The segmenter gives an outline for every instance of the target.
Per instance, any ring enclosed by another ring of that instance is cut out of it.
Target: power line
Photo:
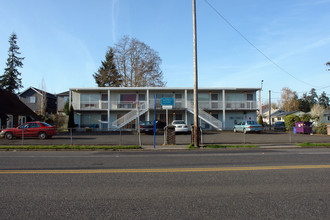
[[[219,15],[230,27],[234,30],[248,43],[254,48],[269,61],[279,69],[283,72],[287,74],[298,81],[299,81],[307,85],[314,87],[318,87],[319,86],[315,86],[300,79],[299,79],[280,66],[276,63],[264,53],[258,48],[250,41],[236,28],[220,13],[217,9],[206,0],[204,0],[207,5],[209,5],[209,7],[215,11],[215,13]]]

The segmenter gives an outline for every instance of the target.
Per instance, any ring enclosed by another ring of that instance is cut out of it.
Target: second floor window
[[[30,98],[29,96],[29,103],[36,103],[36,97],[35,96],[31,96]]]

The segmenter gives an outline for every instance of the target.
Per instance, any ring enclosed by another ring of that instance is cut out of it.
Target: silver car
[[[238,132],[239,131],[244,133],[251,132],[258,132],[258,133],[262,132],[263,128],[262,125],[259,124],[255,121],[242,121],[235,125],[233,129],[234,132]]]
[[[172,123],[173,126],[175,126],[175,132],[179,132],[188,133],[189,131],[188,127],[183,120],[174,120]]]

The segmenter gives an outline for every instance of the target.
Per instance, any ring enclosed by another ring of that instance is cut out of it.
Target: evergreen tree
[[[21,77],[20,79],[21,73],[16,69],[18,68],[22,68],[23,66],[22,60],[25,58],[16,56],[22,53],[18,52],[19,48],[17,45],[17,35],[14,33],[12,33],[9,39],[10,46],[8,52],[8,57],[5,70],[4,75],[0,76],[0,85],[2,89],[9,91],[13,93],[21,88],[23,89]]]
[[[110,47],[106,54],[105,59],[105,60],[101,62],[102,66],[98,69],[97,73],[93,74],[93,76],[96,82],[99,87],[117,87],[121,86],[122,81],[120,75],[117,70],[114,59],[114,52],[112,48]]]
[[[323,106],[323,107],[327,109],[330,105],[330,100],[328,96],[327,98],[327,94],[323,91],[322,93],[318,98],[318,103]]]
[[[75,127],[74,116],[74,110],[72,105],[70,106],[69,115],[68,124],[68,128],[73,128]]]

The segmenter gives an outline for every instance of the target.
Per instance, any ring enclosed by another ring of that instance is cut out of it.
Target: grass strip
[[[259,146],[255,145],[206,145],[203,147],[208,148],[256,148]]]
[[[297,146],[308,147],[313,147],[311,146],[320,147],[330,147],[330,143],[315,143],[303,142],[305,143],[297,144]]]
[[[112,150],[131,149],[142,149],[141,147],[137,145],[121,146],[107,146],[87,145],[16,145],[14,146],[0,146],[0,149],[15,150],[15,149],[30,150],[41,150],[45,149],[56,150],[68,149],[77,150]]]

